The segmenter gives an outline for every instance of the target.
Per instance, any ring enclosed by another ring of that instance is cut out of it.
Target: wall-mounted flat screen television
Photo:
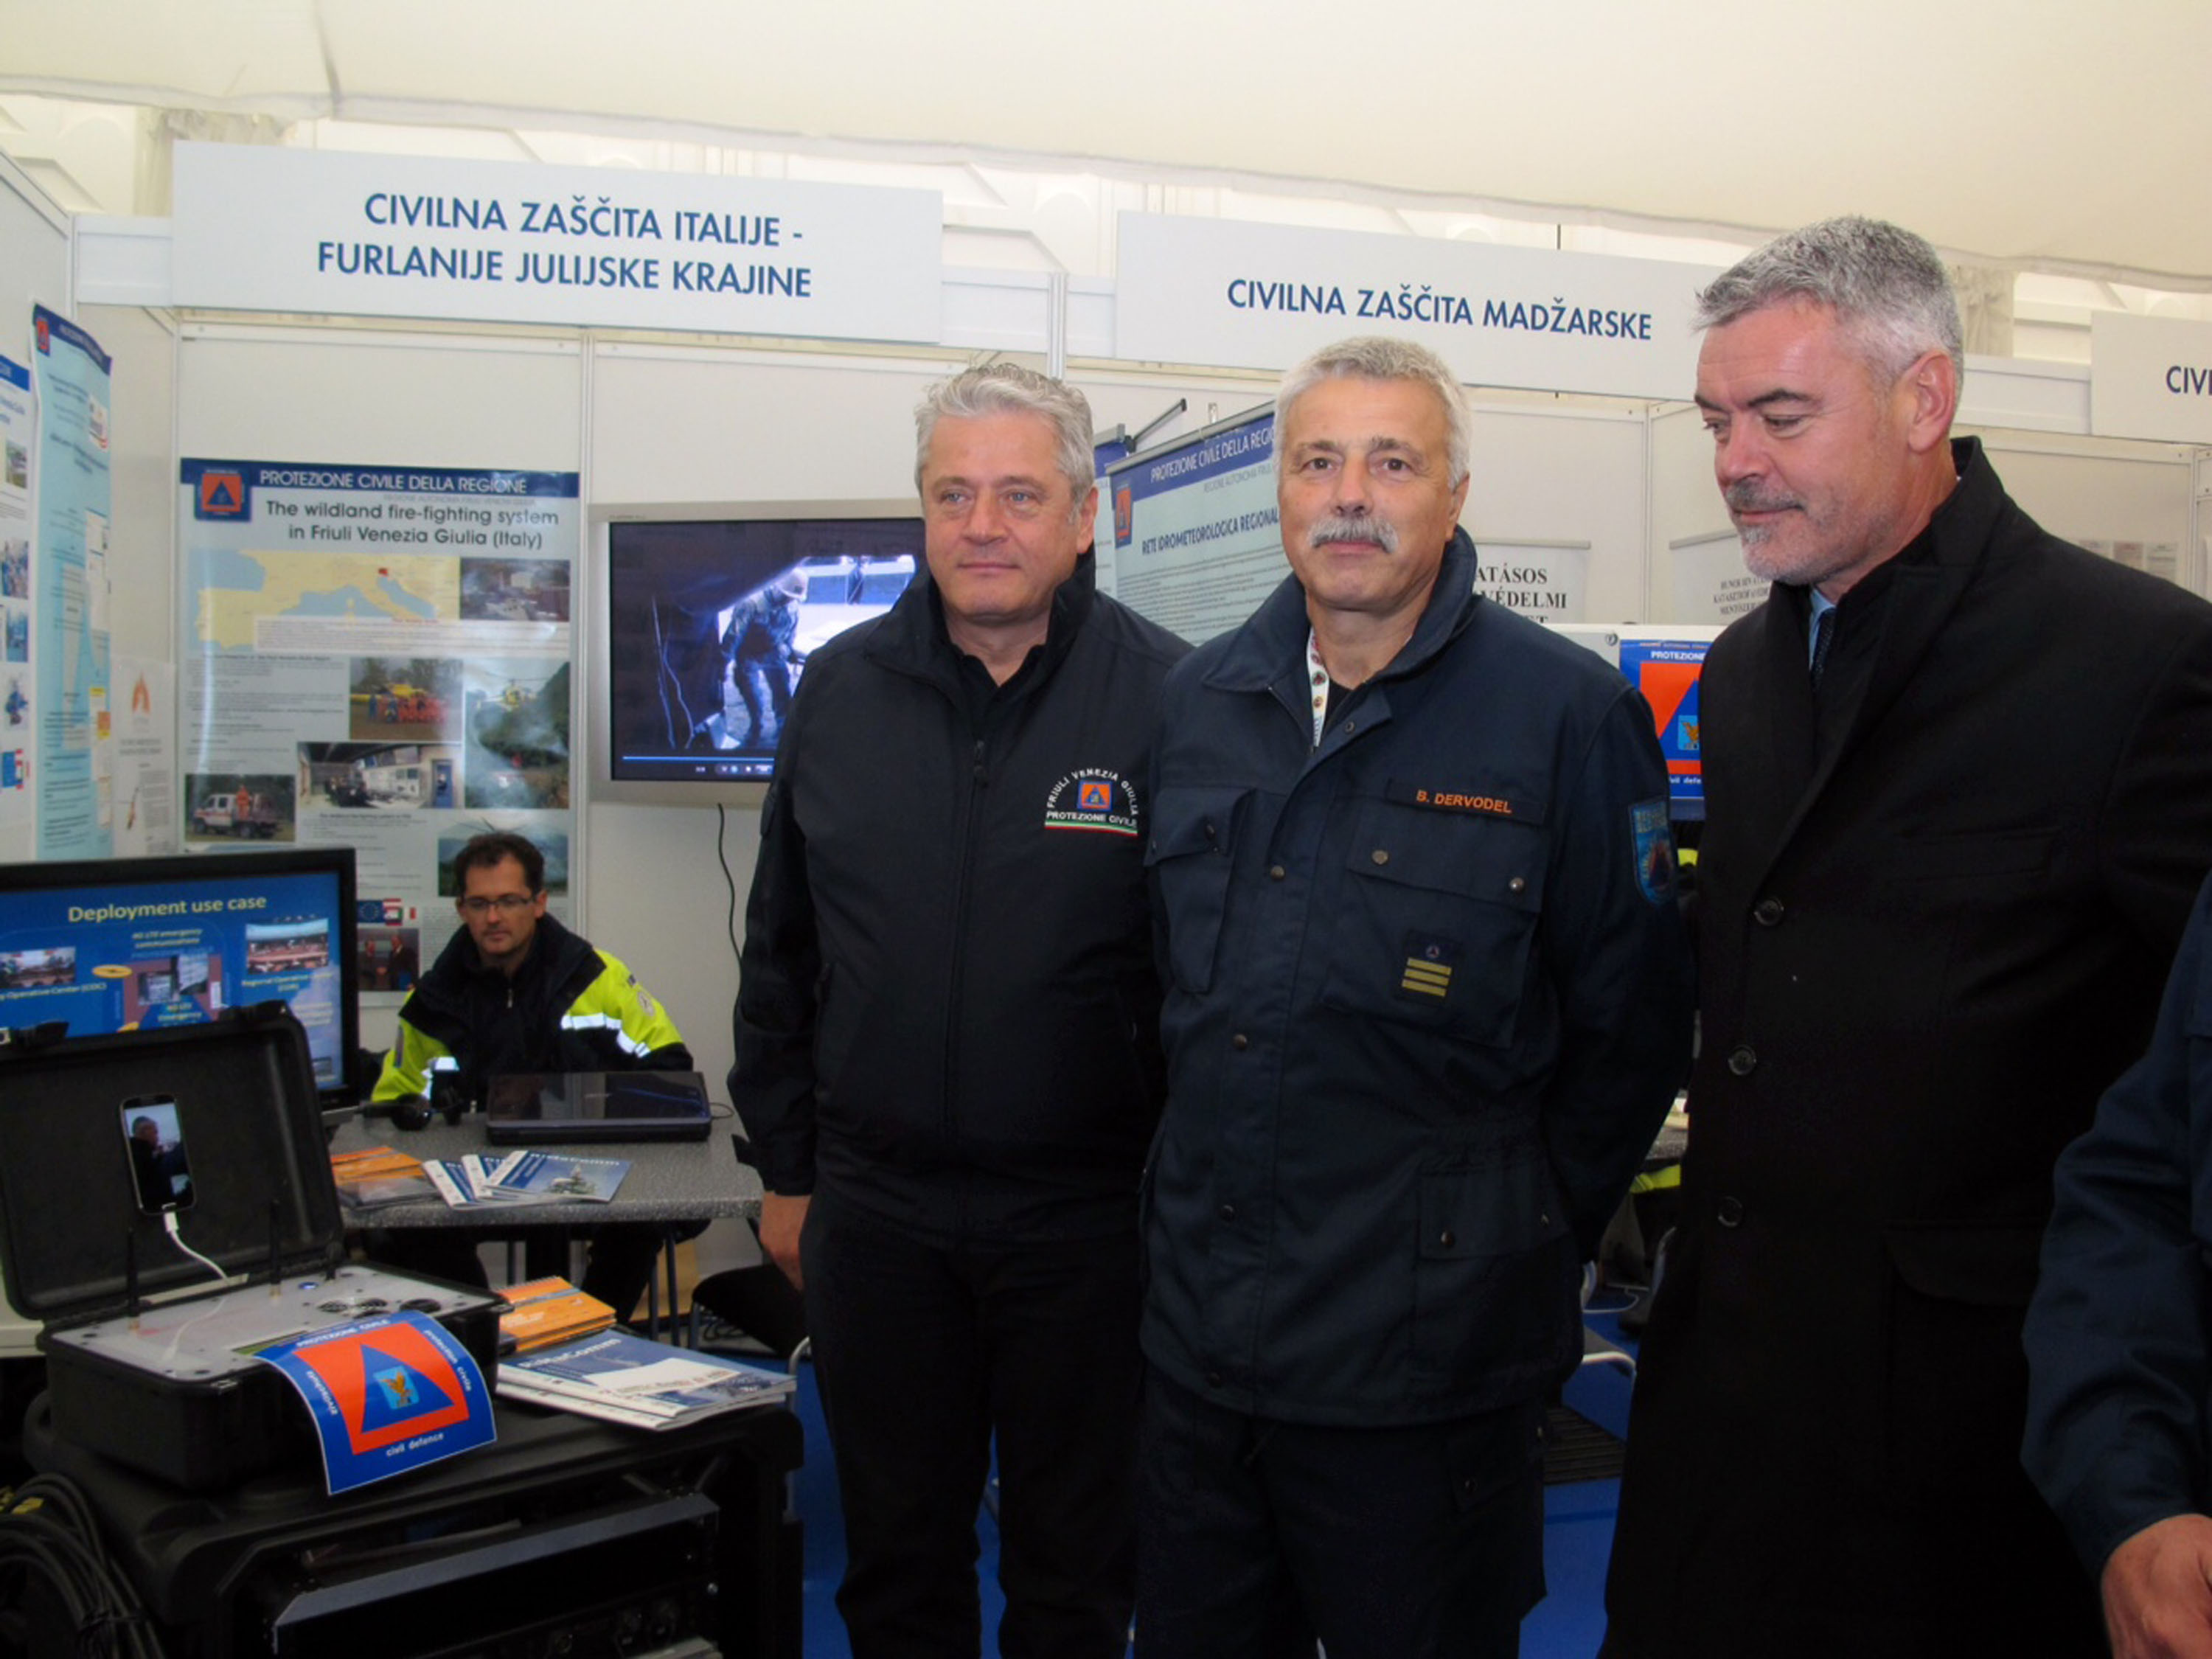
[[[305,1027],[319,1095],[326,1109],[349,1104],[358,1097],[355,852],[347,845],[183,856],[0,865],[0,1027],[25,1028],[64,1021],[70,1037],[204,1023],[240,1006],[281,1000]]]
[[[592,644],[593,798],[603,800],[701,805],[753,795],[771,776],[785,720],[809,654],[832,636],[890,608],[924,563],[923,530],[916,502],[903,501],[596,507],[593,513],[594,589],[599,623]]]

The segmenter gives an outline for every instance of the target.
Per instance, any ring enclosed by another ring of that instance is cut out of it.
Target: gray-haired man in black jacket
[[[1136,1189],[1162,1094],[1139,800],[1163,678],[1184,647],[1093,590],[1091,546],[1096,504],[1089,410],[1080,393],[1015,364],[992,364],[935,386],[918,411],[917,471],[929,566],[887,616],[845,633],[811,655],[782,740],[747,913],[732,1096],[757,1147],[765,1184],[763,1244],[803,1288],[842,1492],[849,1562],[839,1599],[857,1659],[975,1656],[980,1642],[974,1522],[994,1442],[1002,1489],[1003,1654],[1066,1659],[1122,1653],[1133,1591],[1132,1468],[1138,1391]]]

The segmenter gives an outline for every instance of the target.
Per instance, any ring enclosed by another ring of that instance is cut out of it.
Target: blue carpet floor
[[[1602,1584],[1618,1504],[1619,1480],[1602,1480],[1547,1487],[1545,1546],[1548,1595],[1523,1625],[1522,1659],[1592,1659],[1603,1633]],[[806,1434],[806,1461],[796,1481],[796,1502],[805,1526],[804,1606],[805,1659],[851,1659],[850,1648],[833,1600],[844,1560],[842,1532],[830,1455],[811,1366],[802,1366],[797,1405]],[[1625,1435],[1631,1385],[1614,1368],[1589,1366],[1569,1383],[1565,1404],[1614,1435]],[[995,1523],[987,1513],[978,1517],[985,1656],[996,1655],[996,1630],[1004,1604],[996,1583],[998,1542]],[[1620,1340],[1613,1316],[1593,1311],[1587,1322],[1601,1334]]]

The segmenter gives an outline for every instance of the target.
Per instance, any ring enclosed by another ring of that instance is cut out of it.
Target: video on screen
[[[767,779],[808,656],[834,635],[889,609],[914,578],[924,558],[921,520],[917,518],[617,522],[609,526],[611,772],[617,780],[728,781]]]

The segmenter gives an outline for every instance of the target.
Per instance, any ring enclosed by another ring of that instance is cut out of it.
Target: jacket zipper
[[[988,740],[979,731],[972,741],[969,781],[958,832],[960,856],[951,917],[943,1049],[942,1121],[948,1142],[954,1139],[957,1132],[957,1034],[964,974],[969,892],[976,860],[980,797],[988,785]]]

